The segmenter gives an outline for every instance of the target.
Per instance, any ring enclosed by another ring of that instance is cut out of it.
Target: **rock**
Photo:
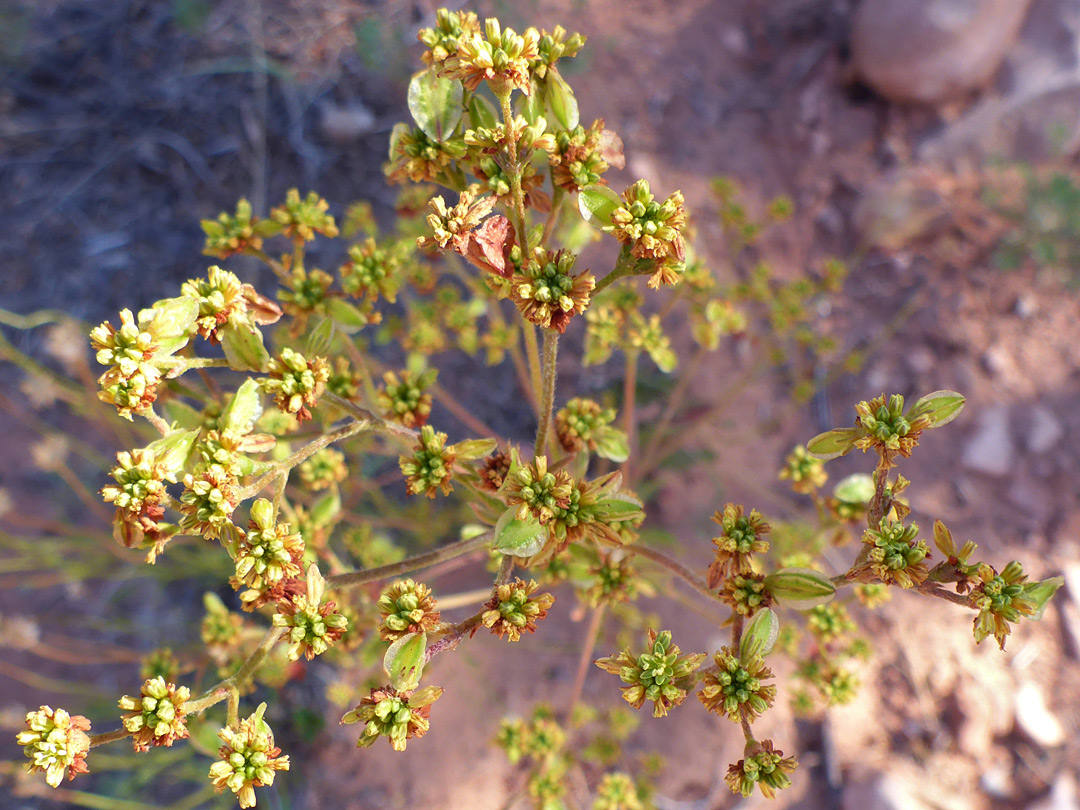
[[[891,102],[937,104],[951,100],[984,86],[992,77],[1017,38],[1032,0],[864,0],[856,9],[852,26],[851,45],[854,68],[862,80]]]
[[[1013,307],[1014,313],[1022,319],[1029,319],[1038,313],[1038,303],[1036,297],[1030,293],[1024,293],[1017,297]]]
[[[370,132],[374,129],[376,121],[374,113],[362,103],[356,102],[346,105],[327,104],[321,107],[320,123],[321,131],[325,138],[332,142],[342,144],[354,141],[359,137]]]
[[[1012,465],[1015,453],[1013,441],[1010,434],[1008,410],[1005,405],[998,404],[982,412],[979,426],[974,434],[969,438],[962,455],[962,463],[966,468],[988,475],[1000,477],[1008,473]]]
[[[1025,412],[1030,418],[1025,439],[1025,446],[1028,452],[1035,454],[1042,454],[1054,448],[1064,436],[1065,431],[1060,421],[1053,412],[1041,405],[1038,405]]]
[[[1028,810],[1080,810],[1080,799],[1075,778],[1066,773],[1061,773],[1055,780],[1052,785],[1048,796],[1028,806]]]
[[[1058,718],[1048,708],[1043,693],[1035,683],[1028,682],[1021,685],[1015,693],[1014,702],[1016,726],[1033,741],[1044,748],[1054,748],[1064,743],[1066,738],[1065,730]]]

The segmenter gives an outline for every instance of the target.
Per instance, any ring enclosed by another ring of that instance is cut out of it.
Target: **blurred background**
[[[561,25],[589,36],[587,47],[566,69],[586,122],[601,116],[624,140],[628,167],[609,176],[613,188],[644,176],[659,194],[684,190],[704,260],[725,251],[712,179],[733,177],[752,212],[783,193],[796,204],[791,226],[759,248],[776,267],[798,269],[835,255],[850,264],[843,292],[817,313],[821,328],[862,358],[857,370],[827,376],[804,405],[779,407],[787,393],[775,375],[730,390],[739,352],[697,369],[692,384],[697,399],[735,397],[721,425],[702,424],[693,435],[711,461],[659,472],[651,518],[685,541],[690,559],[708,559],[708,514],[730,499],[787,519],[807,508],[774,477],[790,447],[851,418],[850,403],[887,391],[915,395],[950,387],[968,396],[968,410],[905,465],[916,519],[925,526],[943,515],[958,539],[975,539],[991,560],[1020,559],[1034,578],[1065,573],[1067,582],[1040,624],[1021,624],[1005,652],[971,642],[969,614],[900,595],[864,624],[878,652],[859,674],[865,687],[856,702],[798,722],[785,709],[769,716],[774,738],[793,740],[804,765],[774,806],[855,810],[1069,810],[1080,806],[1080,27],[1077,0],[520,0],[469,5],[516,27]],[[338,216],[356,199],[370,200],[381,223],[391,222],[395,193],[381,172],[391,127],[407,117],[404,91],[421,51],[415,32],[432,21],[435,3],[331,0],[5,0],[0,12],[0,308],[22,314],[48,307],[96,323],[161,298],[207,267],[199,223],[246,197],[263,213],[293,187],[318,190]],[[447,695],[435,706],[431,734],[399,755],[382,746],[361,752],[316,695],[324,687],[317,672],[282,691],[284,736],[294,764],[265,806],[299,808],[514,807],[515,771],[490,744],[499,717],[569,691],[583,618],[569,609],[508,656],[495,638],[480,638],[438,665]],[[0,564],[0,756],[18,759],[11,735],[28,707],[59,702],[108,725],[112,696],[134,687],[138,663],[123,651],[197,644],[202,592],[212,580],[158,584],[133,564],[108,580],[55,577],[64,560],[43,552],[38,570],[16,573]],[[11,427],[0,432],[0,524],[43,532],[105,524],[35,460],[34,397],[20,370],[0,365],[0,401]],[[655,802],[663,810],[745,807],[717,780],[742,746],[736,729],[689,703],[665,722],[644,717],[627,750],[663,752]],[[55,800],[10,770],[0,771],[0,807],[229,807],[233,799],[185,804],[170,780],[171,749],[144,758],[160,770],[135,777],[121,761],[73,787],[116,798]],[[439,379],[501,432],[528,435],[501,397],[477,399],[467,379]],[[667,616],[684,650],[715,644],[720,633],[697,614]],[[568,350],[561,370],[567,386],[601,386],[617,378],[620,369],[579,369]],[[65,660],[43,658],[39,641],[57,633],[81,642]],[[599,705],[618,701],[613,681],[594,671],[584,695]],[[33,358],[49,355],[40,332],[10,331],[6,337]],[[258,286],[264,271],[239,259],[230,268]],[[837,476],[866,467],[854,457],[835,462]]]

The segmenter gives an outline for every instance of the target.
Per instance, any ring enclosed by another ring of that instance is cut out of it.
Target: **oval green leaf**
[[[450,137],[461,120],[463,113],[464,89],[460,81],[440,77],[432,70],[425,70],[414,75],[409,85],[407,99],[408,107],[416,124],[430,138],[438,142],[442,142]]]
[[[810,454],[822,460],[827,460],[845,455],[854,447],[854,443],[860,434],[857,428],[841,428],[828,431],[817,436],[807,443],[807,449]]]

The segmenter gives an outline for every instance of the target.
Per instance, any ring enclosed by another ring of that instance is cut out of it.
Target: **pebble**
[[[361,103],[357,102],[342,106],[329,103],[321,108],[320,125],[322,133],[327,140],[339,144],[352,142],[362,135],[369,133],[374,129],[376,122],[375,114],[366,106]]]
[[[954,100],[989,83],[1017,38],[1032,0],[864,0],[856,9],[852,25],[851,44],[854,68],[863,81],[891,102],[937,104]]]
[[[1075,778],[1066,773],[1062,773],[1055,779],[1047,796],[1029,805],[1027,810],[1080,810],[1080,799]]]
[[[1033,454],[1042,454],[1054,448],[1064,436],[1065,431],[1060,421],[1053,412],[1041,405],[1037,405],[1024,413],[1031,418],[1027,430],[1025,445],[1027,450]]]
[[[1022,319],[1029,319],[1038,313],[1038,303],[1036,297],[1030,293],[1025,293],[1018,296],[1014,304],[1013,309],[1014,313]]]
[[[1006,475],[1011,469],[1015,453],[1013,441],[1010,434],[1008,409],[1005,405],[999,404],[982,411],[979,425],[975,432],[968,440],[962,454],[962,463],[968,469],[988,475],[999,477]]]
[[[1044,748],[1054,748],[1064,743],[1066,738],[1065,730],[1058,718],[1047,706],[1044,695],[1037,685],[1031,682],[1020,685],[1015,694],[1014,703],[1016,726],[1033,741]]]

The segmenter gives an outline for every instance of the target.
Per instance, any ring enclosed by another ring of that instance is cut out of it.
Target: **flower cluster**
[[[421,29],[418,35],[419,41],[425,45],[428,50],[421,56],[426,65],[437,66],[457,53],[460,41],[464,35],[479,33],[480,27],[477,15],[472,12],[455,12],[442,8],[437,11],[435,25],[430,28]]]
[[[539,588],[539,584],[532,580],[525,582],[519,578],[512,582],[497,586],[492,597],[485,605],[485,610],[482,615],[482,623],[494,633],[513,642],[518,641],[523,632],[533,633],[536,629],[537,622],[544,619],[555,598],[552,594],[545,593],[534,596],[534,592]]]
[[[357,743],[358,748],[370,746],[382,736],[386,737],[395,751],[406,751],[407,739],[423,737],[429,729],[430,706],[442,695],[443,688],[430,686],[414,691],[398,691],[388,685],[372,689],[369,695],[365,696],[357,707],[344,715],[341,722],[345,724],[364,723],[363,729]]]
[[[760,655],[754,654],[742,659],[736,649],[724,647],[714,655],[715,669],[706,671],[702,680],[703,685],[697,696],[708,710],[717,714],[726,714],[732,721],[739,722],[744,718],[751,722],[771,707],[776,695],[776,686],[761,683],[773,677],[772,671],[766,666]]]
[[[571,273],[577,257],[569,251],[561,250],[553,252],[536,247],[528,261],[510,280],[511,298],[524,318],[534,324],[563,333],[574,315],[582,313],[588,308],[591,292],[595,285],[595,279],[588,270],[576,275]]]
[[[400,469],[405,477],[408,494],[424,493],[428,498],[434,498],[439,490],[445,495],[452,491],[452,473],[456,455],[451,447],[446,446],[447,435],[441,432],[437,432],[429,425],[424,425],[412,457],[402,456],[399,460]]]
[[[363,243],[350,246],[348,253],[349,261],[339,268],[343,291],[356,298],[366,298],[373,301],[380,297],[392,303],[396,300],[399,282],[400,259],[394,250],[378,247],[374,238],[369,237]]]
[[[971,600],[979,611],[974,620],[973,630],[977,644],[992,634],[1003,651],[1010,629],[1010,624],[1019,621],[1021,617],[1031,617],[1039,606],[1029,593],[1030,586],[1025,585],[1027,578],[1019,562],[1012,561],[999,574],[990,565],[980,564],[978,574],[978,582],[971,592]]]
[[[86,733],[90,730],[90,722],[84,716],[72,715],[62,709],[53,710],[50,706],[41,706],[37,711],[29,712],[25,717],[26,730],[18,733],[16,739],[30,761],[25,765],[29,772],[41,771],[45,773],[46,782],[53,787],[59,787],[66,773],[69,780],[81,773],[88,773],[85,759],[90,747],[90,739]]]
[[[656,200],[646,180],[640,180],[627,188],[622,197],[622,204],[611,214],[611,224],[602,227],[604,231],[612,234],[622,244],[630,247],[631,255],[637,258],[651,258],[665,263],[683,261],[687,255],[683,232],[688,221],[682,192],[673,192],[662,204]],[[658,282],[649,286],[660,286]],[[663,283],[672,283],[665,279]]]
[[[251,506],[248,532],[240,535],[230,549],[235,565],[235,575],[231,582],[234,588],[246,587],[254,593],[241,595],[244,602],[248,602],[284,580],[299,577],[305,548],[303,539],[299,533],[291,531],[289,524],[275,521],[273,504],[267,499],[258,499]]]
[[[708,570],[707,579],[710,587],[716,587],[728,577],[737,574],[749,574],[753,572],[752,559],[754,554],[765,553],[770,545],[764,537],[771,529],[757,510],[752,510],[748,516],[741,505],[727,504],[722,512],[717,511],[711,519],[722,527],[721,534],[711,540],[717,549],[715,558]]]
[[[377,396],[380,409],[385,417],[409,427],[421,427],[426,423],[431,412],[433,396],[425,390],[435,383],[437,370],[429,369],[418,375],[406,370],[399,373],[389,371],[384,374],[384,386],[378,391]]]
[[[206,279],[190,279],[181,286],[181,295],[197,302],[198,314],[195,322],[199,335],[213,343],[221,342],[221,331],[240,328],[254,324],[273,324],[281,317],[282,311],[275,303],[257,293],[252,285],[241,283],[236,275],[217,266],[210,266]]]
[[[185,703],[191,696],[188,687],[178,687],[159,676],[145,681],[141,689],[140,697],[136,698],[125,695],[119,700],[119,708],[125,712],[121,720],[125,730],[131,733],[135,751],[147,751],[152,746],[171,746],[175,740],[188,738],[185,716],[186,712]]]
[[[236,728],[223,728],[218,733],[224,744],[219,748],[220,760],[211,766],[209,776],[216,790],[220,792],[228,788],[237,796],[241,808],[256,807],[255,787],[272,786],[277,771],[289,770],[289,757],[281,755],[280,749],[274,745],[273,733],[262,717],[267,704],[261,704],[254,714],[240,721]]]
[[[187,474],[184,479],[184,490],[180,500],[180,507],[185,516],[180,523],[181,529],[210,538],[232,535],[231,517],[239,502],[236,477],[219,464],[209,464],[201,467],[194,473]]]
[[[519,466],[509,474],[503,488],[503,493],[509,506],[517,506],[517,519],[524,520],[530,516],[542,524],[550,523],[556,516],[556,511],[568,507],[574,488],[574,481],[566,471],[549,472],[547,456],[540,456],[529,464]]]
[[[281,411],[294,415],[302,422],[311,419],[310,408],[315,407],[318,398],[323,391],[330,374],[329,366],[325,359],[317,357],[309,361],[297,351],[285,347],[277,357],[270,360],[268,368],[269,377],[259,378],[259,385],[265,391],[274,396],[275,402]]]
[[[780,470],[779,479],[790,481],[792,489],[796,492],[804,494],[809,494],[824,485],[828,477],[822,461],[810,455],[804,445],[797,445],[785,459],[785,466]]]
[[[333,217],[326,213],[329,207],[327,201],[314,192],[309,192],[306,197],[301,198],[297,189],[289,189],[284,204],[271,210],[270,215],[271,219],[280,225],[284,235],[296,242],[312,241],[316,232],[328,237],[335,237],[339,234]]]
[[[336,610],[336,604],[332,601],[322,602],[326,584],[314,563],[308,570],[306,590],[302,593],[293,594],[277,603],[277,611],[273,618],[274,626],[287,629],[286,638],[289,644],[288,654],[289,660],[297,660],[302,654],[308,661],[324,652],[345,633],[348,623],[346,617]]]
[[[732,791],[745,797],[751,797],[756,785],[766,798],[774,798],[776,790],[782,790],[791,784],[789,776],[798,766],[794,757],[784,757],[783,752],[775,749],[770,739],[752,745],[745,758],[729,766],[725,781]]]
[[[348,474],[343,453],[330,447],[322,449],[315,453],[299,465],[297,469],[301,480],[306,486],[315,491],[326,489],[345,480]]]
[[[558,132],[555,137],[555,145],[550,158],[553,184],[557,187],[573,193],[587,186],[606,183],[602,176],[611,167],[622,168],[625,164],[621,139],[613,131],[606,129],[603,119],[597,119],[588,130],[579,125],[573,129]]]
[[[768,607],[772,602],[772,598],[765,585],[765,577],[759,574],[750,573],[746,574],[736,574],[726,579],[720,592],[720,599],[730,606],[737,613],[747,617],[752,616],[760,607]]]
[[[640,708],[647,700],[653,703],[653,717],[665,717],[670,709],[682,703],[686,696],[685,679],[699,667],[705,658],[704,654],[681,655],[679,647],[672,642],[672,637],[669,631],[656,632],[650,629],[648,633],[649,651],[635,656],[628,647],[618,655],[599,659],[595,662],[598,667],[618,676],[627,686],[622,687],[623,698],[635,708]]]
[[[579,452],[584,449],[595,451],[597,447],[597,433],[608,426],[615,420],[615,410],[605,409],[593,400],[582,398],[573,398],[555,414],[555,424],[556,434],[562,447],[568,452]]]
[[[883,395],[868,401],[864,401],[856,405],[857,424],[863,433],[855,442],[855,446],[863,450],[874,449],[881,455],[896,453],[908,458],[916,445],[923,430],[930,425],[930,419],[926,417],[912,418],[904,412],[905,398],[900,395],[893,395],[887,398]]]
[[[440,613],[437,608],[437,603],[428,587],[411,579],[405,579],[395,583],[385,590],[379,599],[377,606],[382,619],[379,629],[379,637],[385,641],[394,641],[409,633],[432,632],[437,628],[440,622]]]
[[[253,216],[252,208],[249,202],[243,198],[238,201],[235,214],[221,213],[216,220],[201,220],[201,226],[206,236],[203,254],[223,260],[233,255],[250,251],[257,251],[261,249],[264,236],[270,236],[280,230],[280,225],[272,220],[261,220]]]
[[[457,43],[457,51],[442,61],[440,75],[461,80],[466,89],[474,91],[482,81],[486,81],[494,94],[499,97],[516,88],[527,95],[531,92],[530,63],[538,58],[539,32],[531,27],[520,35],[509,28],[503,29],[497,19],[491,18],[485,20],[483,33],[476,31],[463,31]]]
[[[925,540],[916,540],[920,529],[916,524],[906,525],[886,518],[882,520],[877,529],[868,528],[863,534],[863,542],[869,549],[867,562],[872,573],[885,583],[896,584],[903,588],[912,588],[925,581],[929,571],[924,560],[931,555]]]

